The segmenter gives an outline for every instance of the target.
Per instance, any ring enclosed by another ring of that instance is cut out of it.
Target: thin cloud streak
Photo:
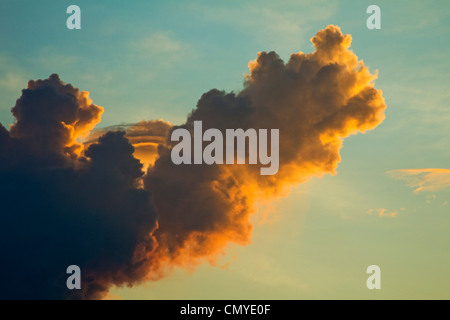
[[[441,190],[450,187],[450,169],[429,168],[425,169],[407,169],[391,170],[386,173],[396,180],[406,180],[408,187],[415,188],[414,191],[415,193],[427,191],[432,191]]]

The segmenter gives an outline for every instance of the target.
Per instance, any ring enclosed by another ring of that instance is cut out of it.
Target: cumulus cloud
[[[245,78],[244,87],[239,93],[228,93],[215,89],[203,94],[183,125],[175,126],[161,120],[91,130],[99,121],[102,108],[91,103],[87,93],[64,83],[55,74],[45,80],[31,81],[12,110],[17,120],[9,131],[0,125],[0,178],[1,206],[0,240],[4,247],[3,252],[8,259],[0,267],[0,272],[8,277],[2,284],[1,296],[9,298],[98,298],[105,296],[111,285],[128,285],[164,276],[172,266],[191,266],[206,260],[213,261],[231,241],[243,245],[250,243],[252,227],[250,220],[257,203],[268,201],[286,193],[292,187],[312,177],[336,173],[343,138],[375,128],[384,118],[385,103],[381,91],[374,88],[373,81],[375,77],[350,49],[351,37],[343,34],[338,27],[329,26],[311,39],[316,49],[311,54],[294,53],[285,64],[275,52],[262,52],[249,64],[250,72]],[[174,165],[170,155],[174,143],[168,138],[173,129],[184,128],[193,133],[193,122],[201,120],[204,128],[231,129],[280,129],[279,170],[275,176],[260,176],[260,165]],[[82,272],[82,290],[75,292],[65,289],[66,267],[72,264],[80,265]],[[144,175],[143,166],[149,167]]]
[[[84,148],[75,138],[84,134],[97,123],[102,109],[90,103],[88,94],[60,81],[56,74],[45,80],[31,81],[12,110],[17,120],[9,131],[0,125],[0,240],[3,258],[0,267],[2,278],[0,299],[58,299],[65,298],[90,299],[102,297],[113,284],[119,285],[130,284],[140,280],[148,270],[149,258],[144,252],[151,252],[156,243],[151,235],[156,226],[156,214],[153,209],[149,192],[137,187],[143,174],[141,163],[133,155],[134,149],[121,131],[106,133],[86,149],[83,156],[73,152]],[[67,266],[74,264],[80,266],[82,273],[82,290],[69,291],[65,284]]]
[[[22,94],[11,111],[17,120],[10,129],[9,135],[11,139],[16,139],[26,144],[27,152],[46,158],[51,155],[58,156],[68,155],[73,157],[79,155],[83,147],[76,139],[85,136],[100,122],[100,118],[103,108],[92,104],[87,91],[80,91],[69,84],[62,83],[57,75],[53,74],[48,79],[35,81],[30,80],[26,89],[22,90]]]
[[[434,191],[444,189],[450,187],[450,169],[444,169],[430,168],[428,169],[406,169],[392,170],[387,172],[391,177],[397,180],[405,180],[410,188],[414,188],[414,192]]]
[[[334,173],[341,159],[339,153],[344,137],[375,128],[384,118],[385,103],[380,90],[375,89],[372,82],[375,78],[350,49],[351,36],[342,34],[338,27],[329,26],[311,39],[316,49],[312,54],[294,53],[285,64],[275,52],[260,52],[256,60],[249,63],[250,72],[246,77],[243,90],[237,93],[228,93],[214,89],[204,94],[184,124],[173,129],[181,127],[193,131],[193,122],[199,120],[203,122],[203,130],[216,127],[223,132],[228,128],[280,129],[280,171],[274,176],[260,176],[259,165],[173,165],[170,154],[173,143],[169,141],[159,147],[159,157],[144,179],[146,189],[152,191],[154,204],[159,216],[159,227],[155,234],[159,240],[158,254],[180,265],[195,263],[200,258],[217,256],[229,242],[244,244],[250,243],[252,227],[250,217],[255,210],[255,203],[272,199],[287,191],[293,186],[311,177]]]

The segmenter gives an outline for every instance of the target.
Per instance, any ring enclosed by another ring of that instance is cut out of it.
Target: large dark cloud
[[[91,105],[90,110],[83,110],[83,93],[61,82],[54,74],[47,80],[34,82],[25,90],[13,110],[18,122],[8,131],[0,127],[0,211],[0,238],[2,261],[0,268],[2,279],[0,298],[23,299],[101,298],[113,284],[121,285],[134,283],[141,280],[146,273],[150,262],[147,252],[151,252],[156,244],[151,235],[156,225],[156,215],[152,207],[150,193],[138,187],[143,172],[141,163],[133,156],[134,148],[120,131],[106,133],[87,149],[84,158],[74,158],[69,149],[72,145],[70,124],[76,129],[91,121],[99,107]],[[80,266],[82,273],[82,290],[69,291],[66,286],[66,268],[73,264]]]
[[[339,153],[344,137],[373,129],[383,121],[385,105],[381,91],[374,88],[373,82],[375,78],[350,49],[351,36],[342,34],[338,27],[329,26],[311,39],[316,49],[312,54],[294,53],[285,64],[275,52],[259,53],[257,59],[249,64],[250,72],[246,77],[243,90],[236,93],[228,93],[214,89],[202,95],[196,107],[181,126],[175,126],[163,121],[145,121],[135,124],[104,128],[87,135],[99,121],[102,108],[92,104],[87,93],[63,83],[54,74],[47,80],[30,81],[13,109],[17,121],[8,131],[0,125],[0,239],[4,263],[0,265],[0,271],[4,278],[0,292],[0,298],[100,298],[114,285],[131,285],[147,279],[158,279],[174,266],[194,265],[206,259],[213,261],[230,242],[245,244],[250,243],[252,228],[250,218],[257,204],[272,200],[310,177],[334,173],[341,159]],[[280,129],[279,171],[276,175],[264,176],[260,174],[260,165],[176,165],[172,163],[170,133],[176,128],[185,128],[192,132],[196,120],[202,121],[204,130],[209,128],[226,129]],[[80,265],[83,277],[82,291],[70,291],[65,286],[67,265]]]

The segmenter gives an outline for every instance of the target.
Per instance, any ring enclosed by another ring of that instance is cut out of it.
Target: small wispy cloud
[[[202,12],[202,16],[210,20],[222,23],[236,29],[241,33],[245,33],[264,46],[271,47],[283,48],[288,44],[297,44],[302,41],[306,41],[310,27],[314,22],[325,21],[337,12],[338,6],[331,2],[322,0],[308,1],[295,1],[281,2],[267,2],[263,6],[256,2],[252,2],[242,1],[231,7],[227,6],[221,6],[219,10],[216,5],[194,4],[191,6],[198,12]],[[291,48],[286,48],[288,53]]]
[[[426,203],[429,204],[436,199],[436,195],[434,194],[430,194],[432,195],[427,195],[426,199]]]
[[[24,69],[14,58],[2,55],[0,55],[0,91],[5,92],[17,92],[26,87],[29,78],[26,71]]]
[[[450,187],[450,169],[444,169],[431,168],[427,169],[407,169],[391,170],[386,173],[396,180],[405,180],[410,188],[415,188],[414,192],[430,191],[434,191],[439,190]]]
[[[105,297],[101,300],[124,300],[119,295],[110,293],[107,293]]]
[[[24,87],[26,85],[27,81],[26,79],[22,74],[13,72],[6,72],[0,80],[0,87],[4,88],[10,91],[17,91]]]
[[[188,53],[192,51],[192,49],[188,44],[183,42],[176,39],[174,35],[169,32],[157,32],[148,35],[142,39],[133,43],[133,46],[141,52],[141,57],[151,59],[163,57],[166,59],[171,59],[182,58]]]
[[[377,209],[370,209],[366,212],[370,215],[374,215],[373,214],[380,216],[378,217],[390,217],[394,218],[395,217],[399,214],[399,210],[390,210],[383,208],[379,208]],[[400,211],[404,211],[405,209],[406,208],[401,208]]]

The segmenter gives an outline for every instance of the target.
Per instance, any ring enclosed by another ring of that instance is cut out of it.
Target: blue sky
[[[130,289],[114,289],[112,293],[123,298],[289,298],[450,298],[450,253],[449,188],[440,187],[432,191],[416,192],[403,181],[397,181],[385,172],[399,169],[450,168],[449,53],[450,3],[442,1],[283,1],[135,1],[128,3],[121,1],[3,1],[0,5],[0,123],[5,125],[13,122],[10,110],[29,79],[47,78],[51,73],[58,73],[62,80],[89,92],[94,103],[105,108],[100,126],[162,118],[174,124],[182,123],[203,93],[213,88],[229,91],[241,89],[248,62],[254,59],[259,51],[276,51],[286,61],[291,53],[313,51],[309,39],[329,24],[335,24],[353,38],[352,49],[372,71],[379,70],[375,87],[382,90],[387,105],[386,120],[375,130],[346,139],[341,153],[342,159],[337,175],[308,181],[268,208],[262,208],[256,217],[253,244],[246,247],[231,246],[218,265],[230,264],[227,268],[205,264],[191,272],[176,269],[171,277]],[[382,272],[382,291],[369,291],[365,286],[365,268],[372,264],[380,265]],[[72,3],[80,6],[82,14],[82,30],[66,29],[66,7]],[[366,29],[366,7],[375,3],[381,7],[382,30]],[[265,223],[258,223],[266,210],[270,219]]]

